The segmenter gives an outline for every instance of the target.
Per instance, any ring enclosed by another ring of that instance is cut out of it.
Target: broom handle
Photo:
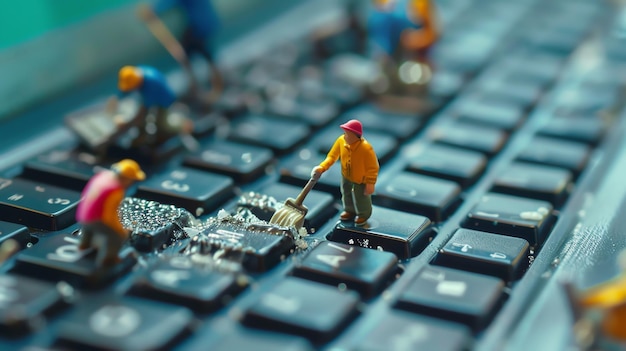
[[[301,206],[305,198],[313,187],[314,187],[317,182],[318,178],[319,180],[319,175],[315,175],[310,178],[305,186],[295,200],[296,205]]]

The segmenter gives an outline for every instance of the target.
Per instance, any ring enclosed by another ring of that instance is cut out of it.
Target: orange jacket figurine
[[[82,193],[81,200],[77,209],[76,219],[81,225],[81,237],[79,249],[98,248],[97,266],[107,266],[116,264],[119,260],[118,254],[124,242],[129,236],[129,232],[122,226],[118,214],[118,208],[124,198],[125,190],[136,181],[145,180],[145,174],[134,160],[125,159],[113,165],[111,169],[100,172],[90,179]]]
[[[337,138],[325,160],[313,169],[313,173],[321,174],[326,171],[340,158],[342,173],[341,191],[344,210],[339,218],[344,221],[355,219],[355,224],[360,226],[365,225],[372,212],[372,203],[371,196],[374,192],[379,170],[378,160],[373,148],[363,136],[363,129],[360,121],[353,119],[340,126],[345,133]]]

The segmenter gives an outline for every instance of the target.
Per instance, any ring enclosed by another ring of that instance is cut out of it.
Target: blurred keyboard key
[[[244,329],[235,333],[217,336],[208,332],[201,331],[195,334],[196,338],[176,349],[182,351],[193,351],[206,349],[213,351],[232,351],[243,350],[266,351],[313,351],[311,344],[305,339],[297,336],[250,329]]]
[[[477,332],[485,328],[490,322],[497,311],[502,300],[504,284],[501,280],[493,277],[441,267],[426,266],[399,297],[396,303],[397,308],[421,314],[465,324]]]
[[[415,135],[424,122],[425,117],[414,114],[388,111],[373,104],[364,104],[356,107],[348,111],[341,116],[342,120],[358,119],[363,124],[364,130],[369,131],[375,130],[387,133],[392,135],[398,139],[403,140]]]
[[[455,107],[451,113],[460,121],[480,124],[505,130],[509,132],[516,129],[522,122],[524,117],[524,111],[520,104],[492,99],[469,99],[462,102]]]
[[[453,323],[443,320],[397,310],[390,310],[378,318],[371,331],[366,334],[364,339],[359,341],[356,351],[410,350],[460,351],[469,349],[472,341],[470,329],[462,324]]]
[[[184,208],[197,215],[214,210],[224,202],[233,196],[233,183],[232,179],[226,176],[211,173],[187,168],[177,168],[165,173],[151,176],[145,181],[140,183],[135,196],[138,197],[169,204]]]
[[[514,162],[496,177],[492,191],[533,198],[550,202],[555,206],[559,206],[567,197],[573,185],[572,173],[568,170],[556,167],[518,162]]]
[[[356,226],[351,221],[339,222],[334,228],[329,239],[336,242],[372,249],[392,252],[402,259],[410,258],[419,254],[429,241],[433,234],[430,229],[431,222],[427,217],[393,210],[375,206],[371,217],[364,226]]]
[[[479,202],[468,214],[462,225],[466,228],[523,238],[529,242],[533,246],[542,244],[546,237],[550,226],[554,219],[552,213],[553,207],[549,202],[513,196],[494,193],[488,193],[482,197]]]
[[[321,243],[312,250],[302,262],[295,267],[292,273],[295,276],[334,286],[345,285],[348,289],[355,290],[365,298],[370,298],[381,292],[397,272],[397,264],[398,258],[392,253],[325,241]]]
[[[305,99],[305,98],[277,96],[271,99],[268,103],[269,112],[279,117],[283,116],[292,120],[304,122],[313,127],[318,128],[326,125],[339,114],[339,107],[337,103],[327,98]]]
[[[603,135],[605,130],[602,119],[598,118],[574,117],[553,116],[539,131],[540,135],[565,139],[595,145]]]
[[[28,228],[22,225],[17,224],[3,221],[0,221],[0,245],[7,240],[11,239],[15,240],[20,244],[21,248],[25,248],[31,237]]]
[[[487,163],[487,159],[482,153],[444,145],[440,144],[431,144],[427,145],[420,145],[412,148],[406,154],[408,163],[407,170],[433,177],[450,180],[456,182],[463,188],[467,187],[475,182],[484,171]]]
[[[457,122],[452,124],[437,126],[428,131],[429,138],[435,142],[477,151],[481,152],[489,156],[493,156],[501,150],[508,138],[505,132],[498,129],[466,123]]]
[[[434,264],[452,268],[494,276],[506,281],[510,281],[520,278],[522,273],[528,266],[529,244],[525,239],[465,229],[458,229],[446,244],[439,252],[435,259]]]
[[[169,349],[182,336],[189,331],[194,321],[194,317],[191,311],[185,308],[132,297],[111,297],[100,299],[95,298],[84,301],[62,320],[59,326],[57,342],[63,346],[68,346],[74,349],[129,350],[145,351],[163,349]]]
[[[271,290],[262,293],[245,313],[242,322],[247,326],[278,331],[302,336],[317,344],[328,342],[343,330],[347,325],[357,314],[358,294],[351,291],[341,292],[336,288],[298,278],[292,278],[288,277],[273,286]]]
[[[310,178],[312,169],[320,164],[325,159],[325,155],[319,154],[314,150],[308,149],[304,149],[287,159],[280,171],[281,175],[280,180],[283,182],[301,187],[303,187]],[[336,197],[340,197],[341,167],[336,164],[322,175],[315,186],[315,189],[329,193]]]
[[[174,256],[166,259],[160,259],[157,263],[152,265],[135,280],[130,291],[131,294],[174,304],[181,305],[202,313],[212,312],[223,306],[224,302],[231,299],[247,286],[246,279],[238,279],[236,274],[221,273],[205,267],[195,266],[189,256]]]
[[[78,249],[79,238],[63,235],[57,235],[53,237],[40,239],[37,244],[27,250],[20,251],[16,256],[15,272],[39,279],[54,281],[65,281],[75,286],[92,288],[104,286],[130,270],[137,260],[127,249],[120,252],[121,262],[111,267],[100,267],[96,265],[96,253],[94,249],[82,250]]]
[[[17,178],[9,179],[0,178],[0,220],[12,222],[39,229],[50,230],[56,230],[64,228],[74,223],[76,208],[80,199],[80,193],[42,183]]]
[[[231,126],[231,132],[229,136],[231,140],[255,145],[268,148],[279,154],[283,154],[294,149],[299,144],[305,141],[309,136],[309,127],[304,123],[292,121],[286,121],[265,116],[251,115],[233,120]]]
[[[38,156],[24,164],[24,168],[21,177],[38,182],[42,182],[71,190],[80,191],[84,188],[91,177],[95,174],[96,158],[90,154],[76,152],[71,150],[56,149]]]
[[[387,179],[376,187],[376,195],[373,199],[374,203],[378,205],[422,215],[427,217],[435,222],[441,222],[458,205],[461,189],[458,184],[451,181],[439,179],[427,176],[406,172],[401,172]]]
[[[591,151],[589,146],[582,143],[546,137],[536,136],[518,156],[519,160],[536,163],[561,167],[571,170],[577,177],[583,170],[587,163]]]
[[[46,316],[58,309],[66,304],[64,295],[55,285],[26,277],[10,274],[0,274],[0,333],[13,337],[24,334],[32,329],[45,325],[43,322]]]
[[[245,183],[253,180],[259,177],[265,171],[265,167],[272,161],[273,155],[271,151],[267,149],[223,141],[217,141],[204,147],[201,151],[185,157],[184,164],[187,166],[193,167],[231,176],[235,181]]]

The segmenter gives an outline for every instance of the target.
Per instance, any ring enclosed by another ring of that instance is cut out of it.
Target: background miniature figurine
[[[334,143],[325,160],[312,170],[312,176],[318,176],[328,170],[339,158],[341,162],[342,172],[341,191],[344,210],[340,215],[340,219],[345,221],[354,219],[356,225],[364,226],[372,213],[372,203],[371,196],[374,192],[379,170],[378,160],[373,148],[363,136],[363,128],[360,121],[353,119],[341,125],[344,134],[338,137]]]
[[[578,343],[586,349],[598,347],[602,350],[623,350],[626,345],[626,250],[623,250],[618,257],[618,265],[622,271],[620,275],[608,281],[579,292],[569,282],[565,285],[576,320],[575,330]]]
[[[373,0],[373,8],[368,17],[368,33],[370,40],[372,54],[376,60],[380,62],[389,82],[390,90],[396,90],[412,85],[419,85],[423,86],[429,81],[432,74],[432,65],[428,58],[429,50],[439,37],[439,33],[434,6],[430,0]],[[410,74],[403,74],[403,72],[410,72]]]
[[[177,134],[188,135],[193,131],[193,124],[189,119],[173,116],[169,112],[169,108],[176,100],[176,96],[167,83],[165,77],[155,68],[148,66],[125,66],[120,69],[118,83],[119,97],[123,97],[135,91],[139,93],[141,100],[141,105],[136,114],[128,124],[119,127],[114,138],[122,134],[134,126],[139,127],[139,134],[133,142],[133,146],[157,145]],[[151,109],[155,117],[153,123],[155,128],[147,128],[148,124],[147,117]]]
[[[98,252],[96,262],[98,266],[112,266],[120,261],[118,254],[124,242],[131,233],[123,227],[119,218],[118,209],[125,196],[125,191],[136,181],[141,181],[145,179],[145,174],[137,163],[130,159],[124,159],[112,165],[111,170],[103,170],[91,178],[82,193],[80,202],[77,209],[76,219],[81,225],[81,237],[79,245],[80,250],[91,248],[96,248]]]
[[[213,43],[213,37],[220,26],[219,18],[210,0],[156,0],[152,8],[145,4],[138,6],[138,16],[144,21],[155,36],[184,68],[188,74],[190,82],[190,93],[196,98],[200,91],[199,84],[193,72],[189,59],[192,54],[198,53],[205,58],[210,67],[211,75],[211,90],[209,94],[201,99],[206,102],[214,101],[223,89],[223,78],[215,62]],[[186,27],[180,41],[175,38],[159,18],[162,14],[175,7],[180,8],[186,17]]]

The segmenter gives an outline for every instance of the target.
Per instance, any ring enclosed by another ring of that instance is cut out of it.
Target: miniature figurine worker
[[[178,120],[170,116],[168,112],[169,107],[176,101],[176,95],[169,86],[164,76],[155,68],[148,66],[125,66],[120,69],[118,81],[119,96],[123,97],[135,91],[138,92],[141,98],[141,106],[132,121],[125,127],[139,126],[140,130],[140,134],[135,141],[133,145],[138,146],[146,144],[151,145],[158,144],[177,134],[189,134],[193,128],[193,123],[189,120]],[[150,132],[146,130],[147,123],[146,118],[150,109],[155,109],[156,118],[154,124],[156,128],[152,128]],[[118,133],[124,132],[125,128],[122,125]]]
[[[593,287],[583,293],[580,299],[581,305],[586,308],[603,310],[603,317],[601,323],[602,332],[606,337],[622,343],[626,342],[626,249],[619,254],[619,265],[623,272],[622,274],[609,281]]]
[[[340,219],[345,221],[355,219],[355,224],[361,226],[365,224],[372,214],[372,203],[371,196],[374,192],[379,170],[378,160],[373,148],[363,136],[363,129],[360,121],[353,119],[340,126],[345,133],[337,138],[325,160],[313,169],[312,173],[320,174],[328,170],[340,158],[342,172],[341,191],[344,210],[340,215]]]
[[[149,108],[156,107],[159,115],[164,115],[169,107],[176,101],[176,95],[167,83],[165,77],[155,68],[148,66],[124,66],[119,70],[118,87],[121,98],[136,90],[141,95],[143,113],[145,114]]]
[[[180,44],[186,55],[175,55],[184,68],[189,74],[192,85],[191,90],[197,89],[196,80],[193,74],[189,60],[189,57],[195,53],[201,54],[210,66],[212,77],[211,81],[214,92],[221,92],[223,85],[222,77],[215,63],[213,39],[216,33],[221,26],[219,17],[210,0],[156,0],[152,8],[148,6],[140,6],[138,10],[139,17],[146,22],[149,26],[153,26],[157,23],[161,23],[161,29],[165,28],[159,20],[158,17],[176,7],[182,11],[186,19],[186,25]],[[158,30],[155,35],[159,38],[165,47],[172,52],[171,48],[179,45],[178,41],[171,35],[160,35]]]
[[[81,225],[81,237],[79,245],[80,250],[91,248],[96,248],[98,252],[96,262],[98,266],[110,266],[119,262],[118,254],[124,242],[131,234],[121,224],[118,214],[118,208],[123,200],[127,189],[136,181],[141,181],[145,179],[145,174],[137,163],[130,159],[124,159],[112,165],[111,170],[105,170],[92,177],[82,192],[81,199],[77,209],[76,219]]]
[[[397,56],[400,46],[402,34],[408,29],[418,29],[421,27],[412,21],[407,14],[407,7],[402,5],[411,0],[373,0],[373,9],[369,15],[367,26],[374,56],[383,56],[384,59]]]

